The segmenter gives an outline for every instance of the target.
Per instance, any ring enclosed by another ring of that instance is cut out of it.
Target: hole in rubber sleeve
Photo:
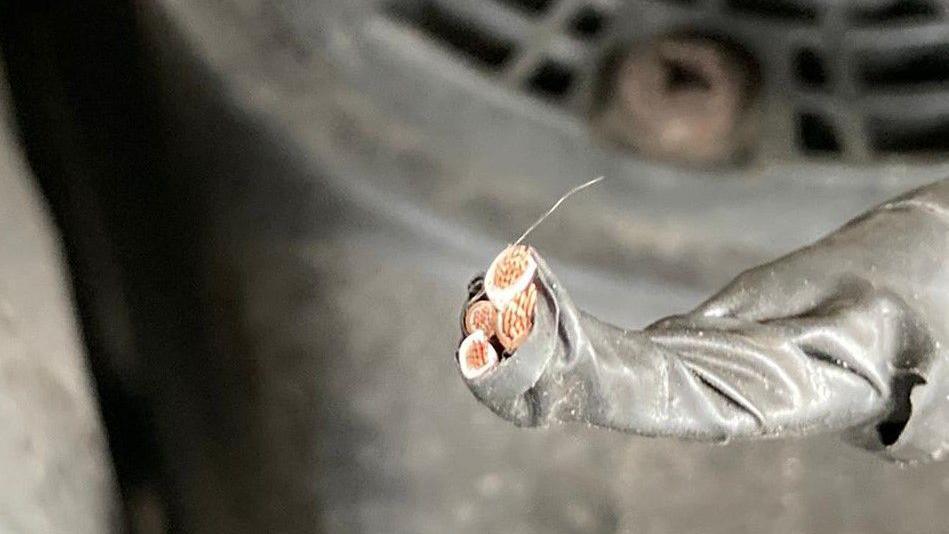
[[[882,445],[889,446],[897,442],[912,414],[912,408],[911,395],[912,391],[917,385],[926,384],[925,379],[918,374],[909,372],[897,375],[893,380],[892,387],[892,397],[894,401],[894,407],[886,419],[877,425],[877,432]]]

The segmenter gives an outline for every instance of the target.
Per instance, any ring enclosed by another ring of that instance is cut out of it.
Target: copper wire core
[[[527,288],[512,299],[505,307],[499,316],[497,334],[499,340],[507,351],[514,351],[527,337],[532,329],[537,293],[536,285],[531,283]]]
[[[467,309],[464,321],[466,334],[470,334],[478,330],[482,330],[487,338],[494,336],[497,323],[497,318],[498,312],[492,303],[486,300],[482,300],[474,303]]]
[[[499,288],[505,288],[510,286],[522,276],[527,271],[531,259],[528,247],[523,245],[516,245],[508,248],[504,253],[504,258],[499,262],[494,274],[492,281],[495,286]]]
[[[487,347],[487,342],[480,342],[480,341],[471,344],[465,356],[468,367],[472,369],[479,369],[488,363]]]
[[[489,339],[485,336],[483,331],[477,330],[463,340],[458,352],[458,361],[462,374],[468,379],[474,379],[489,371],[495,367],[499,360],[497,352]]]
[[[498,310],[503,310],[510,301],[519,293],[523,292],[531,282],[536,274],[537,265],[528,246],[520,245],[511,245],[495,257],[487,270],[484,286],[488,298]]]

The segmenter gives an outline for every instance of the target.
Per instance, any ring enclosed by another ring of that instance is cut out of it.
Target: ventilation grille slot
[[[577,12],[568,26],[570,34],[582,39],[593,39],[598,35],[605,26],[606,16],[604,12],[591,6],[585,6]]]
[[[573,81],[574,75],[569,68],[555,62],[549,60],[542,63],[534,72],[527,81],[527,86],[531,91],[548,98],[555,99],[559,99],[565,96],[568,92]]]
[[[884,154],[909,154],[924,155],[949,151],[949,116],[943,116],[934,120],[923,122],[915,121],[875,119],[870,121],[869,129],[872,145],[875,151]]]
[[[896,0],[852,3],[830,0],[379,0],[388,19],[414,34],[420,34],[446,51],[449,61],[461,60],[474,71],[510,90],[522,92],[585,121],[605,90],[603,82],[623,49],[643,38],[641,20],[662,21],[648,30],[659,35],[704,30],[695,21],[714,20],[719,33],[733,31],[751,41],[745,42],[726,33],[715,36],[751,50],[785,55],[788,61],[762,65],[761,98],[771,99],[766,109],[787,110],[790,120],[779,120],[781,131],[759,141],[768,154],[784,154],[789,158],[830,158],[867,161],[879,156],[933,154],[949,158],[949,5],[943,0]],[[694,83],[687,72],[670,69],[672,83]],[[794,39],[777,38],[780,31]],[[767,23],[767,32],[758,31]]]
[[[858,8],[853,11],[854,24],[867,26],[878,25],[900,24],[911,22],[924,22],[938,17],[939,11],[933,3],[923,0],[898,0],[878,7],[868,8]]]
[[[814,155],[832,155],[841,152],[841,146],[834,128],[830,122],[819,115],[812,113],[802,113],[798,119],[798,137],[801,149],[806,153]]]
[[[515,50],[514,43],[499,37],[443,8],[433,0],[409,4],[399,3],[390,5],[389,13],[393,18],[418,29],[434,40],[453,49],[456,53],[466,57],[489,70],[499,70],[508,62]]]
[[[538,15],[547,11],[554,2],[551,0],[494,0],[511,6],[515,8],[520,9],[532,15]]]
[[[949,43],[934,46],[909,50],[902,53],[885,56],[880,54],[861,57],[859,70],[861,81],[868,89],[890,89],[909,86],[949,82]]]
[[[827,73],[825,65],[821,55],[816,50],[809,48],[804,48],[799,51],[795,57],[794,63],[795,69],[795,75],[798,81],[804,86],[812,88],[821,88],[825,86],[827,82]]]
[[[453,10],[453,0],[402,0],[387,4],[386,13],[390,19],[422,33],[502,83],[533,94],[547,101],[566,102],[577,86],[583,70],[582,59],[590,56],[598,39],[608,25],[611,13],[600,3],[580,3],[562,20],[560,32],[531,31],[546,26],[553,7],[559,0],[468,0],[469,4]],[[516,24],[509,24],[507,33],[496,30],[497,18],[514,17]],[[523,27],[523,34],[510,36],[510,26]],[[485,16],[485,10],[499,10],[491,16]],[[595,69],[590,68],[585,71],[591,75]],[[538,34],[545,40],[538,44]],[[598,58],[591,58],[592,65]]]
[[[727,0],[727,8],[734,13],[753,17],[783,21],[815,22],[817,18],[817,11],[812,5],[785,0]]]

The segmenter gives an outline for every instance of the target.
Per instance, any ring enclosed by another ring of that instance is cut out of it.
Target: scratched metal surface
[[[196,3],[168,0],[144,8],[145,32],[159,51],[166,102],[177,123],[170,152],[201,185],[201,193],[216,210],[207,227],[208,266],[223,300],[216,317],[223,359],[249,367],[223,370],[222,383],[249,387],[250,419],[216,466],[218,479],[204,480],[183,519],[201,532],[222,524],[251,532],[263,525],[284,532],[414,532],[861,533],[936,532],[948,521],[949,463],[903,469],[847,447],[832,438],[711,446],[642,439],[584,428],[517,430],[478,405],[459,380],[450,357],[457,338],[457,313],[466,282],[496,251],[569,186],[601,173],[610,180],[571,203],[533,238],[581,305],[614,322],[636,326],[694,305],[740,270],[815,238],[871,205],[911,186],[944,176],[946,168],[893,165],[868,168],[774,164],[750,173],[688,173],[616,157],[589,144],[582,129],[542,121],[507,98],[465,99],[464,83],[430,80],[424,56],[403,65],[366,53],[345,29],[315,25],[309,35],[274,14],[295,4],[246,1]],[[394,79],[387,98],[359,91],[371,74]],[[352,63],[349,71],[319,54],[327,46]],[[225,400],[206,399],[214,408],[229,411]],[[330,3],[326,9],[345,12],[344,2]]]

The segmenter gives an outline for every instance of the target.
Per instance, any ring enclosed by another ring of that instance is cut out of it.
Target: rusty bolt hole
[[[663,58],[661,62],[666,71],[666,88],[669,93],[698,90],[707,92],[712,88],[709,79],[702,73],[690,66],[676,61]]]
[[[750,153],[757,128],[756,98],[759,81],[758,69],[752,58],[734,43],[715,37],[689,34],[663,37],[625,49],[614,54],[605,66],[594,112],[593,126],[606,138],[648,157],[696,166],[714,166],[740,162]]]

